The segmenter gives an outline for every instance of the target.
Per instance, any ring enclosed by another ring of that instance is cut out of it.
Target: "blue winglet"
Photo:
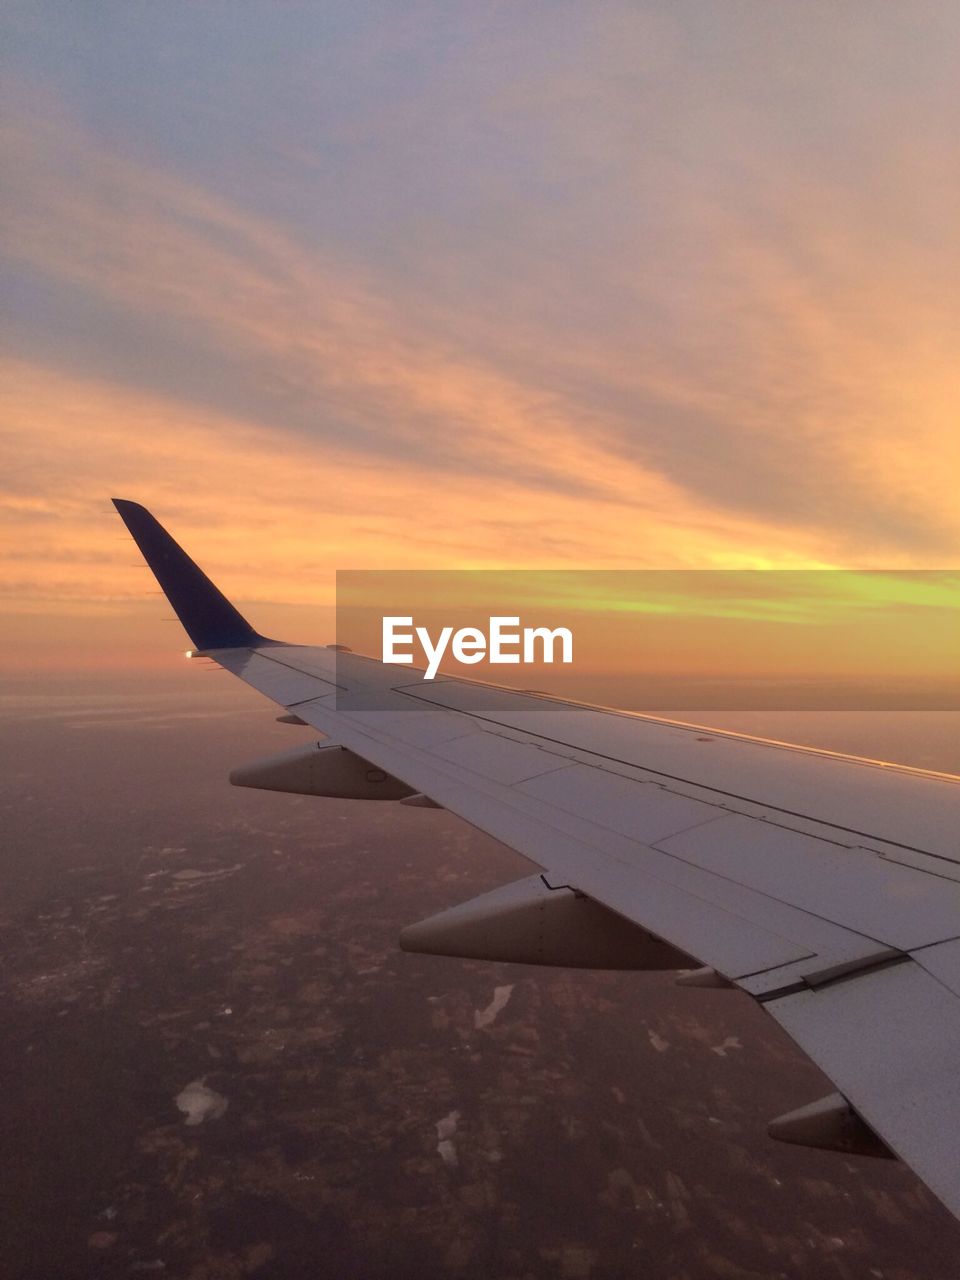
[[[195,646],[200,650],[247,647],[252,648],[277,643],[258,634],[146,508],[132,501],[113,498],[114,505]]]

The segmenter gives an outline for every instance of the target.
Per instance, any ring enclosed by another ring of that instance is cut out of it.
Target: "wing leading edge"
[[[528,858],[544,873],[405,931],[404,944],[419,949],[558,963],[666,968],[693,955],[710,971],[699,980],[740,987],[760,1002],[834,1081],[851,1108],[838,1129],[832,1102],[813,1117],[781,1122],[778,1136],[851,1150],[868,1150],[849,1123],[858,1116],[919,1174],[955,1215],[960,1211],[960,888],[960,780],[713,731],[708,738],[691,726],[502,691],[478,703],[475,684],[441,676],[427,691],[410,671],[330,649],[289,646],[260,637],[145,509],[119,500],[116,506],[192,639],[209,656],[335,744],[288,763],[269,762],[260,785],[327,795],[347,776],[354,791],[444,806]],[[375,709],[342,709],[336,695],[376,691]],[[569,938],[572,928],[583,942],[551,959],[549,938]],[[530,943],[534,929],[547,944]]]

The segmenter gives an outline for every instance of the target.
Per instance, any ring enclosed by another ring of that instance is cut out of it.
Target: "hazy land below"
[[[756,1005],[734,993],[676,989],[672,977],[537,969],[404,955],[395,942],[402,925],[530,871],[529,864],[445,812],[259,793],[228,787],[229,767],[308,739],[307,731],[274,724],[272,706],[223,676],[193,673],[161,686],[144,678],[4,686],[0,753],[2,932],[0,1147],[6,1165],[0,1231],[0,1273],[14,1280],[149,1275],[214,1280],[224,1277],[444,1277],[685,1280],[755,1277],[944,1280],[956,1274],[960,1227],[903,1166],[779,1146],[765,1136],[767,1120],[832,1088]],[[946,770],[959,768],[956,713],[762,716],[723,718],[731,726]]]

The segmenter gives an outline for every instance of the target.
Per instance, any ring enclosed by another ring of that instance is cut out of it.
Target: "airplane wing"
[[[901,1157],[957,1217],[960,1209],[960,778],[823,752],[441,677],[427,684],[414,671],[334,649],[287,645],[258,635],[143,507],[116,499],[116,507],[191,637],[203,653],[287,710],[285,719],[315,727],[328,739],[234,771],[233,783],[311,794],[366,797],[445,807],[531,860],[537,873],[404,930],[400,944],[411,950],[538,963],[641,969],[702,965],[683,982],[736,987],[760,1002],[836,1085],[838,1093],[771,1123],[772,1135],[808,1145]]]

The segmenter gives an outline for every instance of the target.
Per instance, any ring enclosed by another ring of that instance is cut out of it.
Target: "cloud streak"
[[[960,266],[951,248],[960,202],[960,177],[947,177],[953,139],[942,109],[945,68],[927,56],[929,93],[898,67],[889,29],[876,36],[838,20],[836,49],[825,52],[802,31],[775,30],[750,4],[722,31],[710,31],[682,4],[668,14],[611,5],[605,22],[563,17],[548,42],[533,20],[446,19],[436,43],[420,47],[418,17],[376,30],[362,19],[330,47],[326,81],[291,44],[290,80],[234,124],[227,75],[200,107],[196,164],[118,116],[94,122],[39,75],[7,81],[0,155],[15,179],[2,193],[6,276],[13,298],[3,366],[0,589],[11,608],[125,599],[142,589],[119,530],[97,515],[112,491],[148,502],[242,599],[305,602],[326,597],[334,567],[545,566],[945,566],[960,548],[955,489],[960,453],[953,417]],[[900,111],[885,110],[873,67],[883,66]],[[392,47],[417,66],[394,69],[384,51]],[[238,35],[223,56],[240,58]]]

